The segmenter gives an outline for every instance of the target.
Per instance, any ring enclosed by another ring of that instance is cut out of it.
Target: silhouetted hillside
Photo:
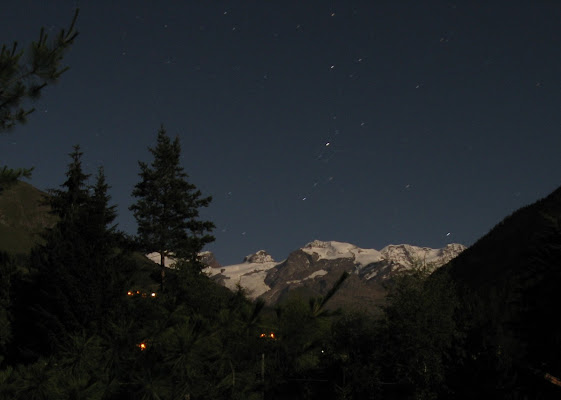
[[[49,214],[49,207],[42,202],[45,193],[27,183],[20,181],[15,185],[3,191],[0,195],[0,251],[6,251],[12,254],[23,253],[27,253],[39,239],[39,235],[45,228],[53,225],[55,220],[53,216]]]
[[[552,223],[551,218],[557,219],[561,217],[561,187],[548,196],[532,204],[519,209],[499,223],[488,233],[450,262],[448,268],[453,278],[472,289],[479,289],[504,283],[504,279],[514,274],[523,273],[527,270],[529,261],[533,259],[543,246],[544,235],[547,235]]]
[[[512,393],[541,394],[547,398],[551,395],[561,396],[561,388],[551,383],[551,376],[557,377],[561,376],[561,329],[557,321],[561,304],[561,191],[560,187],[545,198],[518,210],[498,224],[487,234],[442,269],[449,272],[457,286],[462,306],[458,315],[467,334],[464,343],[466,361],[457,376],[463,377],[460,386],[466,387],[465,398],[493,390],[499,397],[507,397]]]

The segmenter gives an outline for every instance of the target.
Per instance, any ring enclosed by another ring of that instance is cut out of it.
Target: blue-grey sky
[[[40,1],[22,0],[5,3],[0,14],[0,43],[26,45],[38,37],[41,25],[53,34],[70,23],[76,5],[81,9],[77,25],[80,34],[64,61],[70,68],[57,85],[47,88],[28,124],[0,137],[0,163],[16,167],[36,166],[31,183],[43,190],[61,185],[73,144],[81,144],[88,173],[103,164],[119,214],[119,228],[133,234],[137,226],[128,208],[133,201],[129,193],[138,179],[138,160],[150,161],[148,146],[154,146],[158,127],[163,123],[171,136],[179,135],[183,151],[183,165],[193,184],[215,199],[202,215],[216,224],[216,242],[208,247],[222,264],[235,264],[248,254],[264,248],[278,260],[314,239],[346,241],[368,249],[403,243],[440,248],[451,241],[470,245],[511,212],[552,192],[561,182],[561,3],[552,1],[193,1]]]

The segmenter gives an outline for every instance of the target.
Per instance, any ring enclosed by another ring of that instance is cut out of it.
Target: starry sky
[[[71,68],[56,85],[46,89],[28,123],[0,137],[0,165],[36,168],[30,183],[43,190],[61,185],[73,144],[81,144],[85,169],[92,174],[103,164],[114,203],[118,204],[120,230],[135,234],[137,224],[128,208],[133,202],[132,188],[138,181],[138,161],[151,161],[148,147],[154,145],[158,128],[163,123],[171,137],[179,136],[183,150],[182,163],[192,182],[214,201],[201,215],[216,224],[216,242],[208,246],[223,265],[238,263],[246,255],[265,248],[277,261],[314,239],[350,242],[361,247],[379,249],[389,244],[406,243],[437,248],[453,242],[471,245],[508,214],[552,192],[561,182],[561,3],[554,1],[342,1],[194,1],[20,0],[5,3],[0,14],[0,43],[26,45],[38,37],[40,26],[53,34],[68,25],[77,6],[81,9],[77,25],[80,35],[63,62]]]

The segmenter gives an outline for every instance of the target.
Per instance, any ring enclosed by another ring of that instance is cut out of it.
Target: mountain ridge
[[[419,265],[433,264],[436,268],[442,266],[467,248],[460,244],[452,243],[440,249],[435,249],[404,244],[387,246],[380,250],[362,248],[346,242],[315,240],[291,252],[284,261],[277,262],[263,249],[245,257],[243,263],[216,267],[207,267],[204,271],[219,283],[233,290],[239,286],[243,288],[251,299],[262,298],[266,303],[274,304],[284,300],[292,291],[297,290],[308,292],[312,295],[323,295],[340,276],[344,272],[351,272],[352,284],[343,286],[338,296],[343,303],[352,303],[353,294],[361,293],[365,297],[376,298],[376,305],[381,297],[382,285],[393,273]]]

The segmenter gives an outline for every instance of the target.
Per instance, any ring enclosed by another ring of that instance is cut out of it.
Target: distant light
[[[128,296],[132,296],[133,294],[133,292],[129,291],[127,293]]]
[[[154,292],[152,292],[151,295],[151,297],[156,297],[156,293]]]
[[[136,346],[139,347],[141,351],[142,351],[146,350],[147,346],[146,347],[146,343],[141,343]]]
[[[328,142],[324,145],[327,146],[325,147],[330,146],[331,143],[329,142]]]
[[[272,332],[268,333],[261,333],[259,337],[262,338],[276,339],[276,337],[274,333],[275,332]]]

